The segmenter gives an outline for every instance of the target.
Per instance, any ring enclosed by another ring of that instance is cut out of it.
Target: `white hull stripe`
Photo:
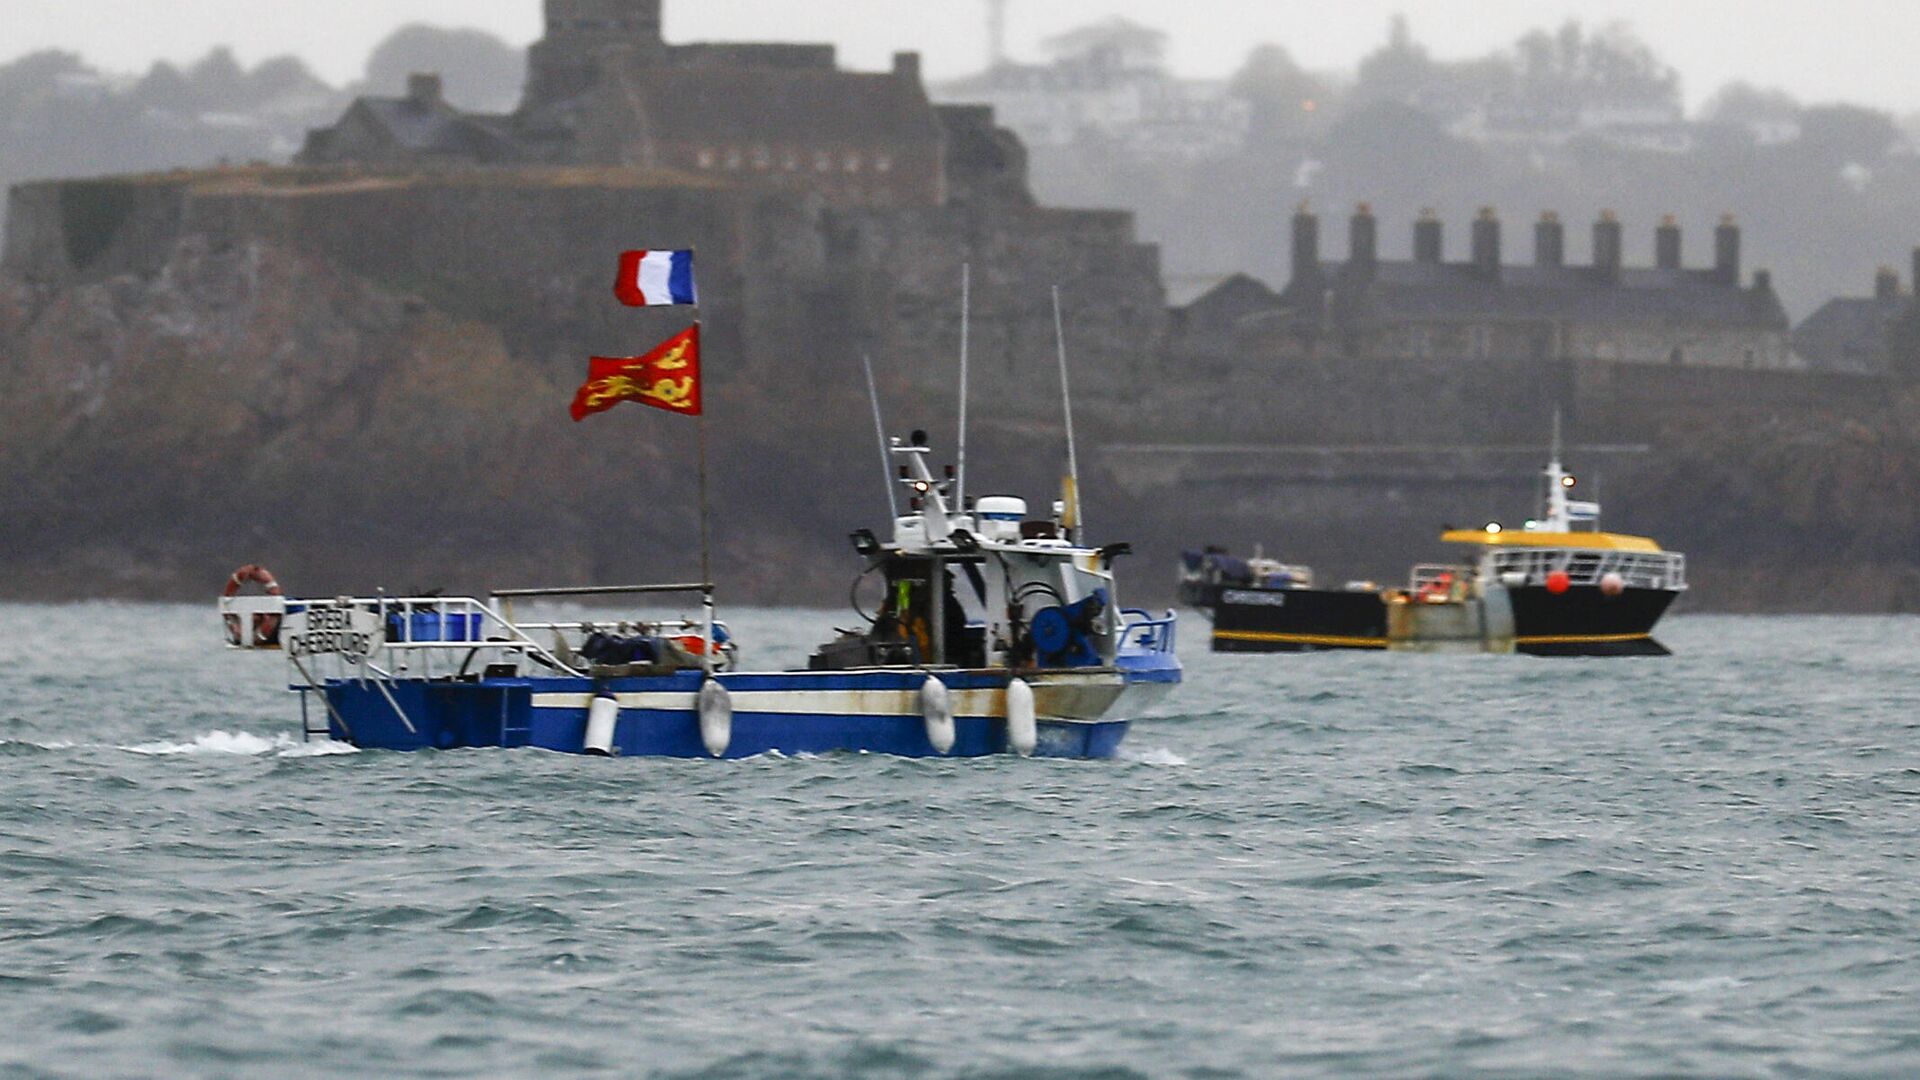
[[[819,714],[871,716],[919,715],[918,690],[814,690],[810,691],[736,691],[731,694],[735,712],[796,715]],[[614,695],[621,709],[691,711],[696,708],[696,694],[669,692],[625,692]],[[1004,689],[952,690],[952,698],[955,715],[1004,716]],[[539,693],[532,695],[532,707],[554,709],[587,709],[594,695],[579,693]]]
[[[738,691],[731,694],[735,714],[792,715],[828,715],[919,718],[918,690],[838,690],[834,691]],[[956,717],[999,719],[1005,716],[1005,689],[952,690],[953,711]],[[627,692],[614,695],[621,709],[683,712],[696,710],[696,694],[668,692]],[[586,711],[595,695],[583,693],[535,693],[530,702],[535,709]],[[1065,722],[1094,722],[1047,717]]]

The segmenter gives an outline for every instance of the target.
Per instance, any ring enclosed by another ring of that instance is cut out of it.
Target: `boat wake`
[[[39,742],[28,740],[0,740],[0,755],[50,753],[78,750],[92,752],[111,750],[145,756],[212,755],[293,758],[319,757],[359,753],[360,749],[344,743],[329,741],[305,742],[286,734],[263,737],[249,733],[215,730],[195,737],[187,742],[160,741],[134,744],[83,743],[70,740]]]
[[[282,732],[266,738],[251,733],[216,730],[198,736],[188,742],[156,742],[115,747],[121,751],[150,756],[198,755],[222,754],[248,756],[272,756],[290,758],[326,756],[358,753],[358,749],[346,744],[332,741],[306,742]]]
[[[1188,766],[1190,762],[1168,748],[1163,747],[1134,751],[1123,747],[1118,754],[1120,759],[1127,762],[1154,766],[1177,767]]]

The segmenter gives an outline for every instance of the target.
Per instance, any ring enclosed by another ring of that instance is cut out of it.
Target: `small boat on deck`
[[[867,577],[879,579],[882,599],[864,627],[841,633],[814,653],[805,671],[739,670],[739,644],[713,616],[711,584],[497,591],[484,598],[223,597],[220,610],[233,648],[266,647],[267,634],[233,631],[272,622],[309,735],[387,751],[522,746],[596,755],[739,758],[772,753],[874,752],[914,757],[1014,754],[1105,759],[1116,755],[1132,720],[1181,682],[1172,610],[1160,616],[1119,607],[1113,564],[1127,546],[1083,547],[1068,520],[1031,520],[1017,497],[981,498],[973,508],[952,505],[952,482],[932,475],[924,433],[889,443],[912,499],[885,542],[866,529],[852,535]],[[672,620],[613,618],[532,621],[515,617],[515,602],[675,594],[699,597],[705,616]]]
[[[1311,569],[1259,559],[1239,561],[1218,548],[1185,556],[1180,581],[1181,599],[1213,618],[1212,649],[1223,652],[1292,652],[1337,649],[1519,653],[1547,656],[1665,656],[1670,651],[1652,636],[1657,622],[1687,588],[1685,555],[1664,550],[1650,538],[1600,531],[1598,502],[1570,499],[1577,480],[1561,466],[1557,439],[1544,475],[1546,491],[1542,516],[1513,531],[1493,523],[1480,530],[1447,530],[1440,540],[1477,549],[1471,563],[1414,566],[1406,587],[1382,589],[1369,582],[1353,582],[1340,589],[1315,588]]]

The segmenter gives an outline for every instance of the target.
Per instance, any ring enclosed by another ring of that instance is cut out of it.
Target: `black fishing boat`
[[[1658,621],[1686,588],[1685,555],[1664,550],[1649,538],[1599,530],[1600,504],[1570,498],[1578,480],[1562,468],[1557,439],[1545,475],[1544,516],[1511,531],[1494,522],[1479,530],[1447,530],[1440,540],[1477,548],[1470,564],[1415,566],[1405,587],[1383,589],[1361,581],[1339,589],[1315,588],[1311,569],[1259,559],[1241,561],[1216,548],[1184,557],[1181,599],[1211,615],[1215,652],[1289,652],[1328,649],[1512,652],[1549,656],[1667,655],[1669,651],[1652,636]]]

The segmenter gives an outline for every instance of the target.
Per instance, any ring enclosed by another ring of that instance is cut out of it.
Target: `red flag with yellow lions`
[[[698,417],[702,412],[699,336],[698,322],[641,357],[625,358],[592,357],[588,381],[578,390],[570,411],[576,423],[589,415],[603,412],[622,402],[631,401],[670,412]]]

